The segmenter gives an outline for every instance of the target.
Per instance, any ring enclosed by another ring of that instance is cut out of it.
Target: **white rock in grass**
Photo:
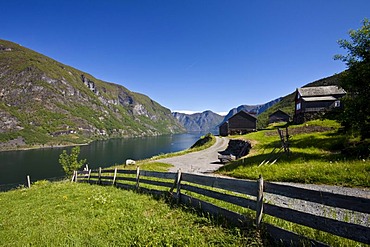
[[[135,160],[129,159],[126,160],[126,165],[135,165],[136,164]]]

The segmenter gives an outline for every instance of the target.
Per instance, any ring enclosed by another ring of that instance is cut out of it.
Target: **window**
[[[340,101],[338,100],[334,102],[334,106],[335,108],[340,107]]]
[[[296,110],[300,110],[301,108],[301,103],[297,103],[296,106]]]

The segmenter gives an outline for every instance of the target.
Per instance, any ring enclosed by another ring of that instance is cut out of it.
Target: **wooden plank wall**
[[[121,188],[134,190],[159,195],[169,195],[177,202],[197,208],[216,217],[223,217],[232,224],[242,227],[263,227],[272,238],[282,243],[298,243],[303,239],[316,246],[327,246],[324,244],[262,221],[262,215],[265,214],[342,237],[350,239],[361,243],[370,244],[370,228],[359,224],[350,223],[308,213],[264,202],[264,193],[302,200],[322,205],[354,211],[361,213],[370,214],[370,199],[336,194],[320,191],[306,189],[263,181],[262,177],[256,181],[227,178],[186,173],[156,172],[152,171],[132,170],[110,169],[103,170],[99,167],[99,170],[80,172],[76,173],[74,181],[105,185],[111,185]],[[245,216],[218,206],[208,201],[194,197],[193,195],[199,195],[222,201],[257,212],[254,220]]]

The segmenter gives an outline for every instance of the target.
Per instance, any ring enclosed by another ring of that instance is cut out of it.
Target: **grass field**
[[[301,125],[289,127],[291,155],[283,154],[271,154],[272,150],[281,146],[280,138],[275,128],[273,128],[248,134],[240,137],[234,137],[250,140],[252,144],[252,149],[249,155],[242,159],[230,163],[219,170],[218,173],[239,178],[250,179],[257,179],[261,173],[266,181],[275,181],[339,185],[353,187],[370,187],[370,160],[368,156],[353,155],[353,151],[351,157],[343,153],[344,150],[352,150],[357,140],[342,134],[338,131],[340,126],[337,122],[328,120],[316,120]],[[368,141],[362,144],[362,148],[369,149]],[[268,164],[261,165],[262,161],[271,160]],[[271,163],[277,158],[276,163],[272,164]]]
[[[150,196],[114,188],[64,182],[51,183],[47,182],[39,182],[30,189],[21,189],[0,193],[0,246],[241,246],[252,245],[260,241],[253,236],[245,236],[237,228],[223,228],[206,217],[200,216],[190,210],[183,208],[172,207],[160,199],[155,199]]]

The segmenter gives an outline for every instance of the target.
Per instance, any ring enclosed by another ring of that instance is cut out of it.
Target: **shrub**
[[[83,166],[86,162],[86,159],[80,160],[78,160],[78,157],[80,153],[80,147],[78,146],[74,147],[73,147],[70,154],[69,153],[68,155],[66,150],[63,150],[62,154],[60,154],[59,158],[59,162],[61,165],[67,176],[71,176],[73,173],[73,171],[77,170]]]

